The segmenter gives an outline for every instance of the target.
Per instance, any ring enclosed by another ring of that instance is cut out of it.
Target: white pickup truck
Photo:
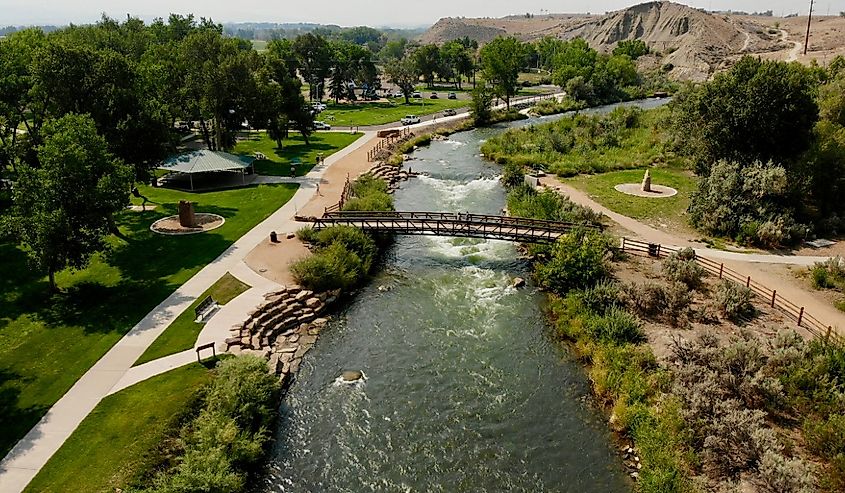
[[[402,125],[410,125],[420,123],[421,121],[420,117],[413,115],[408,115],[401,119],[401,120]]]

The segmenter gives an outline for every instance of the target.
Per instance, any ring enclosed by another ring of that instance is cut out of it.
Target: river
[[[530,279],[529,264],[520,258],[514,245],[505,242],[455,238],[400,237],[389,251],[381,271],[332,322],[305,360],[283,403],[276,443],[262,490],[269,492],[542,492],[619,492],[632,490],[601,414],[588,404],[589,383],[579,362],[552,340],[542,311],[543,297],[532,284],[520,290],[510,287],[515,276]],[[519,122],[461,133],[417,151],[406,165],[427,175],[405,183],[395,196],[396,209],[466,212],[498,214],[505,202],[505,193],[497,180],[500,168],[479,158],[480,143],[506,127],[526,124]],[[352,385],[336,381],[343,370],[363,370],[368,380]]]

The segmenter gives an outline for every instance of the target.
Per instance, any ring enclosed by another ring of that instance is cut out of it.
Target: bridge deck
[[[377,233],[389,233],[407,235],[422,235],[468,237],[509,240],[527,243],[551,243],[561,236],[576,228],[601,229],[601,227],[593,224],[582,224],[515,217],[460,213],[424,212],[405,212],[401,211],[381,212],[354,212],[330,212],[320,218],[312,217],[296,217],[297,221],[311,223],[316,230],[334,226],[350,226]]]

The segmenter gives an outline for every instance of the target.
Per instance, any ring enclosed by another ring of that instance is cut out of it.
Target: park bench
[[[201,323],[205,321],[205,318],[215,311],[218,306],[217,302],[209,295],[203,299],[195,309],[196,321]]]

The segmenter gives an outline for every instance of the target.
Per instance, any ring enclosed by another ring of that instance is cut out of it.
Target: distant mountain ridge
[[[724,15],[715,15],[677,3],[662,1],[645,3],[602,15],[512,16],[500,19],[445,18],[440,20],[420,37],[422,43],[440,43],[467,36],[483,44],[501,35],[511,35],[528,42],[547,36],[563,39],[583,38],[595,49],[605,52],[610,51],[620,40],[641,39],[657,54],[651,61],[654,65],[671,67],[671,76],[677,79],[702,80],[743,52],[770,51],[779,43],[757,25]]]

